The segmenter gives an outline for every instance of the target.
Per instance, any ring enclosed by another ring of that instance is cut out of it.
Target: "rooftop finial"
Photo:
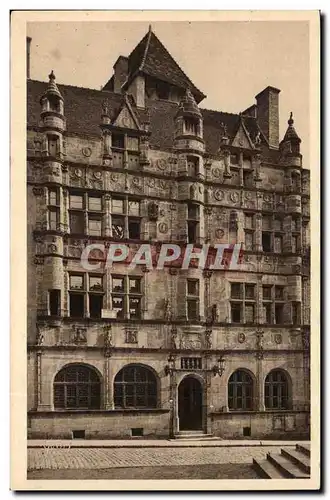
[[[293,114],[291,110],[290,115],[290,117],[288,121],[289,126],[292,126],[294,122],[293,118]]]
[[[52,69],[51,72],[49,75],[49,80],[55,80],[56,78],[54,73]]]
[[[151,32],[152,32],[152,26],[153,25],[149,24],[149,28],[148,31]]]

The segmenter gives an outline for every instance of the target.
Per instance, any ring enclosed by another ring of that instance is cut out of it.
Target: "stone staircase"
[[[260,478],[273,479],[296,478],[310,478],[310,443],[303,444],[296,444],[295,449],[282,448],[280,453],[268,453],[266,459],[262,460],[253,459],[253,468],[258,474]]]
[[[221,439],[221,438],[213,436],[212,434],[206,434],[199,430],[197,431],[192,430],[190,431],[180,431],[176,434],[174,435],[174,439],[185,440],[213,440],[217,440]]]

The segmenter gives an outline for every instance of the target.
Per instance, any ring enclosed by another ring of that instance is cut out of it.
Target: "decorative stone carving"
[[[215,189],[213,193],[214,198],[218,201],[219,201],[223,200],[224,196],[224,192],[223,191],[219,189]]]
[[[206,329],[205,332],[205,348],[208,349],[212,349],[212,329]]]
[[[216,167],[212,169],[212,174],[214,178],[219,179],[221,176],[221,172],[220,168]]]
[[[259,147],[261,143],[261,135],[260,131],[258,131],[255,137],[254,142],[255,147]]]
[[[86,328],[78,327],[74,327],[74,331],[72,339],[72,343],[75,344],[86,344],[87,342],[86,332]]]
[[[43,265],[44,263],[44,257],[42,256],[36,256],[34,259],[34,263],[37,265]]]
[[[42,196],[44,193],[44,188],[42,187],[33,187],[32,191],[35,196]]]
[[[125,342],[128,343],[138,343],[138,330],[136,329],[129,328],[125,330]]]
[[[118,182],[119,178],[119,173],[115,172],[112,172],[110,175],[111,180],[114,182]]]
[[[102,172],[100,171],[94,171],[93,174],[94,178],[98,180],[100,180],[102,177]]]
[[[143,186],[142,183],[141,178],[139,177],[133,177],[132,182],[132,184],[136,189],[141,190]]]
[[[38,323],[36,326],[36,345],[40,346],[43,345],[44,340],[44,336],[41,331],[40,326]]]
[[[240,343],[244,343],[246,339],[245,334],[242,332],[238,334],[238,342]]]
[[[157,159],[155,163],[157,168],[162,171],[166,170],[167,166],[167,162],[166,160],[162,158],[163,159]]]
[[[200,336],[197,337],[199,338],[193,338],[185,336],[182,336],[180,340],[180,348],[183,349],[199,349],[202,347],[201,342]]]
[[[168,225],[165,223],[161,223],[158,225],[158,229],[160,233],[167,233],[168,231]]]
[[[51,253],[55,253],[59,250],[58,249],[56,245],[52,243],[53,244],[49,244],[47,248],[48,252]]]
[[[166,321],[170,321],[171,319],[172,314],[171,311],[171,306],[170,301],[169,299],[165,299],[164,308],[164,318]]]
[[[279,333],[278,333],[274,335],[274,339],[276,344],[281,344],[282,342],[282,335]]]
[[[176,345],[177,333],[177,329],[175,325],[173,325],[171,329],[171,336],[170,343],[171,349],[175,349],[177,348]]]
[[[156,185],[156,179],[151,177],[149,178],[147,178],[146,182],[149,187],[154,188]]]
[[[197,186],[194,184],[193,183],[190,187],[190,199],[194,200],[197,199]]]
[[[211,312],[212,322],[217,322],[219,321],[219,317],[218,306],[217,304],[213,304],[212,307]]]
[[[256,358],[260,360],[261,359],[263,359],[263,339],[264,333],[262,330],[258,329],[256,331],[256,348],[258,351],[256,354]]]
[[[154,202],[150,202],[148,205],[148,214],[149,220],[154,221],[155,221],[158,219],[159,213],[159,206]]]
[[[217,239],[221,239],[224,235],[225,234],[223,229],[220,228],[216,229],[215,234],[215,235]]]
[[[109,326],[107,326],[103,329],[105,330],[104,337],[104,354],[106,357],[110,357],[112,348],[113,346],[112,342],[112,338],[111,325]]]
[[[88,157],[90,157],[92,152],[91,148],[89,147],[84,147],[83,149],[82,147],[82,152],[83,156]]]
[[[235,192],[231,192],[230,195],[230,199],[233,203],[237,203],[239,200],[239,193]]]

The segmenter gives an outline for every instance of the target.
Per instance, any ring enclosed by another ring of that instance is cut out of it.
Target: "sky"
[[[181,22],[153,22],[151,28],[193,83],[208,97],[200,103],[200,107],[236,113],[255,103],[255,96],[268,85],[280,88],[280,138],[284,136],[289,115],[292,110],[296,131],[302,140],[301,151],[304,156],[303,166],[309,169],[309,36],[308,23],[303,21],[269,21]],[[119,55],[129,55],[148,30],[148,23],[144,22],[36,22],[27,24],[27,35],[31,37],[31,79],[46,81],[51,69],[55,72],[57,83],[99,89],[108,81],[113,71],[112,67]]]

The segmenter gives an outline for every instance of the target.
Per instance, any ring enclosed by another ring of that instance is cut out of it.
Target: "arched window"
[[[153,408],[157,406],[157,381],[153,372],[149,369],[145,367],[137,365],[128,365],[118,372],[115,378],[114,385],[114,399],[115,407],[126,408]]]
[[[228,405],[229,409],[234,410],[253,410],[253,380],[250,374],[243,370],[236,370],[231,376],[228,383]]]
[[[281,370],[272,370],[267,376],[265,380],[265,405],[266,409],[288,409],[289,401],[289,394],[288,379],[285,373]]]
[[[74,364],[66,367],[59,371],[55,377],[54,384],[54,407],[57,409],[100,409],[100,393],[101,385],[99,377],[94,369],[83,365]]]

